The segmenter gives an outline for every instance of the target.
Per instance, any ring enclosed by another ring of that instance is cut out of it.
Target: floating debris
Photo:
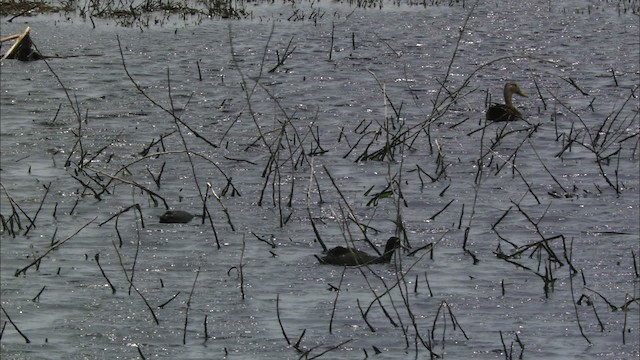
[[[6,59],[16,59],[22,61],[31,61],[40,60],[45,57],[33,48],[33,44],[30,38],[30,27],[27,26],[22,33],[11,35],[4,38],[0,39],[0,44],[8,41],[15,40],[12,46],[2,56],[0,61],[4,61]]]

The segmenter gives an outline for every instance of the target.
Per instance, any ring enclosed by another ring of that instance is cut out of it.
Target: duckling
[[[521,90],[516,83],[506,83],[504,89],[505,104],[494,104],[487,109],[486,119],[490,121],[513,121],[518,119],[522,119],[522,115],[512,104],[512,97],[514,93],[527,98],[529,96]]]
[[[324,257],[315,256],[321,264],[337,265],[342,266],[353,266],[374,264],[381,263],[389,263],[395,250],[401,246],[401,242],[399,238],[394,236],[389,238],[386,244],[383,255],[379,256],[374,256],[359,250],[340,246],[328,250]]]
[[[164,214],[159,216],[159,223],[186,223],[190,222],[195,216],[202,217],[202,215],[194,215],[188,212],[180,210],[167,210]]]

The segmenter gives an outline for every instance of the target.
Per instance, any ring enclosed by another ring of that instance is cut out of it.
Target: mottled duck
[[[522,119],[522,114],[512,104],[512,97],[514,93],[524,97],[529,97],[514,83],[506,83],[504,89],[504,94],[505,104],[494,104],[487,109],[486,119],[490,121],[513,121],[518,119]]]

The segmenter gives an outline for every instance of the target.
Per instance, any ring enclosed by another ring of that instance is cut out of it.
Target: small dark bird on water
[[[506,83],[504,89],[504,94],[505,104],[500,104],[496,103],[489,107],[486,114],[486,119],[490,121],[513,121],[518,119],[522,119],[522,115],[519,110],[512,105],[512,97],[514,93],[527,98],[529,96],[521,90],[516,83]]]
[[[186,223],[190,222],[195,216],[202,217],[202,215],[194,215],[188,212],[180,210],[167,210],[164,214],[159,216],[160,223]]]
[[[386,244],[384,252],[381,256],[374,256],[356,249],[339,246],[328,250],[324,256],[320,257],[316,255],[315,256],[321,264],[337,265],[342,266],[353,266],[374,264],[383,263],[389,263],[396,249],[401,246],[401,240],[397,237],[394,236],[389,238]]]

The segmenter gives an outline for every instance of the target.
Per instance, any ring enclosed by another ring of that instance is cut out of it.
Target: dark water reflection
[[[629,358],[638,356],[638,302],[625,311],[612,312],[602,297],[619,307],[628,299],[640,297],[631,251],[638,255],[638,77],[638,17],[616,12],[615,4],[539,3],[504,2],[480,4],[469,19],[452,63],[452,57],[470,5],[355,9],[342,4],[313,4],[326,12],[319,23],[285,21],[300,5],[255,7],[253,20],[214,21],[195,26],[178,21],[144,31],[63,19],[56,16],[28,19],[41,53],[82,56],[48,62],[67,89],[66,93],[44,62],[2,64],[1,95],[2,216],[11,216],[10,195],[32,218],[49,188],[33,230],[2,233],[2,306],[32,343],[28,343],[7,323],[2,336],[2,358],[137,358],[140,351],[147,358],[253,358],[298,358],[301,354],[286,343],[278,322],[275,298],[279,295],[280,319],[292,344],[306,331],[299,347],[311,357],[349,340],[323,357],[341,359],[374,356],[374,345],[388,358],[428,357],[415,331],[427,342],[435,320],[433,352],[453,358],[504,358],[500,332],[517,357],[522,340],[527,358]],[[328,247],[343,244],[346,225],[357,240],[363,237],[347,215],[346,201],[361,222],[379,231],[367,233],[380,247],[395,230],[400,190],[402,223],[413,249],[435,243],[433,257],[423,250],[411,257],[402,252],[398,263],[357,270],[332,267],[319,266],[312,254],[321,253],[307,211],[307,194],[314,223]],[[229,180],[241,194],[206,199],[214,224],[159,224],[156,217],[166,210],[132,183],[156,192],[172,207],[197,213],[203,207],[195,180],[204,193],[208,182],[220,196]],[[530,96],[515,100],[528,121],[483,126],[486,99],[500,100],[504,81],[516,81]],[[527,271],[494,255],[540,241],[539,230],[564,266],[548,263],[547,252],[530,249],[514,261],[529,267]],[[384,147],[387,136],[402,131],[411,147],[396,146],[393,161],[355,161]],[[172,117],[141,95],[123,70],[119,39],[128,71],[151,99],[176,113],[190,129],[180,125],[183,142]],[[47,251],[53,238],[63,240],[96,217],[92,223],[18,278],[13,274]],[[620,149],[602,168],[614,186],[608,185],[589,146],[598,132],[604,157]],[[586,293],[595,306],[579,305],[580,324],[593,347],[581,336],[571,295],[572,280],[576,299]],[[98,227],[121,209],[139,203],[145,224],[131,211]],[[159,317],[157,326],[140,295],[130,289],[121,262],[137,288]],[[269,73],[290,42],[296,51],[275,72]],[[464,332],[443,318],[442,304],[448,304]],[[556,280],[547,297],[543,289],[546,265]],[[3,35],[21,30],[25,23],[3,22]],[[182,345],[187,302],[199,268],[189,307],[186,345]],[[368,207],[373,195],[387,189],[396,193]],[[570,252],[574,267],[585,274],[572,278],[564,255]],[[97,190],[114,177],[98,200],[80,181]],[[375,332],[363,321],[358,306],[371,307],[368,319]],[[243,289],[237,276],[244,238]],[[95,254],[116,291],[113,295],[95,260]],[[78,134],[87,157],[80,168]],[[481,155],[484,166],[479,187],[475,181]],[[80,127],[66,94],[84,119]],[[376,304],[372,290],[382,295],[387,287],[393,289]],[[470,228],[466,247],[480,262],[463,250],[466,226]],[[269,151],[279,151],[277,173]],[[336,294],[330,287],[341,287],[330,327]],[[140,152],[162,136],[145,157]],[[185,144],[192,153],[193,170],[185,153]],[[210,340],[203,341],[206,315]],[[405,274],[403,289],[393,285]],[[153,181],[163,169],[159,187]],[[517,171],[503,164],[515,161]],[[576,141],[563,152],[569,138]]]

